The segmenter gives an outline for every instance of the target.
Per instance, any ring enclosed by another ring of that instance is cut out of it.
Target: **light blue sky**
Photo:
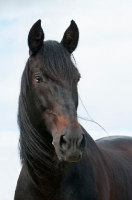
[[[95,0],[71,0],[63,1],[59,0],[27,1],[7,1],[1,1],[0,12],[0,73],[0,139],[0,194],[1,200],[9,200],[13,199],[14,190],[18,174],[20,169],[17,151],[17,145],[19,133],[17,125],[17,109],[21,75],[28,57],[27,36],[30,28],[38,19],[42,19],[42,24],[45,34],[45,39],[51,39],[61,41],[64,32],[73,18],[76,22],[80,31],[80,38],[78,47],[74,54],[78,68],[82,77],[79,86],[79,93],[84,104],[92,118],[104,127],[110,135],[117,134],[128,135],[132,135],[132,2],[129,0],[103,0],[99,1]],[[108,135],[96,125],[92,123],[80,120],[90,134],[94,139]],[[78,115],[89,118],[81,104],[79,110]],[[8,187],[9,191],[4,189]]]

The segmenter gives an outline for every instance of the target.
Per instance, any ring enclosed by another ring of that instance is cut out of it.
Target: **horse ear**
[[[43,44],[44,36],[43,29],[41,27],[41,20],[38,20],[32,27],[29,32],[28,38],[28,42],[29,50],[30,54],[34,54],[35,53],[40,49]]]
[[[69,53],[72,53],[76,48],[78,43],[79,37],[79,31],[77,26],[75,22],[75,21],[72,20],[70,25],[65,32],[62,40],[61,43]]]

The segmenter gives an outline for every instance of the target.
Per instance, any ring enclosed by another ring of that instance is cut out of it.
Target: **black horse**
[[[44,38],[44,34],[41,26],[41,22],[39,19],[33,26],[29,32],[28,41],[30,56],[28,60],[22,76],[20,97],[19,98],[19,104],[18,121],[20,129],[20,155],[23,166],[19,177],[15,193],[15,200],[132,200],[132,137],[109,137],[94,141],[81,125],[78,123],[77,114],[78,100],[77,85],[80,78],[79,72],[73,63],[71,54],[77,47],[79,36],[79,32],[76,23],[72,20],[70,25],[64,34],[62,41],[59,43],[55,41],[49,41],[43,42]]]

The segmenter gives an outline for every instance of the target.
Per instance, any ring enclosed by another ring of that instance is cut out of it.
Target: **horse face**
[[[76,108],[77,110],[78,103],[77,84],[80,76],[77,69],[74,66],[73,74],[71,77],[71,84],[65,81],[65,84],[59,81],[53,79],[45,73],[45,66],[42,61],[47,59],[46,54],[42,60],[43,55],[43,51],[39,51],[36,56],[36,50],[34,55],[32,55],[29,60],[29,73],[32,95],[36,107],[39,114],[40,120],[44,125],[53,138],[53,142],[52,143],[54,147],[59,160],[69,162],[76,162],[81,158],[83,149],[85,148],[86,142],[85,136],[78,122]],[[70,43],[69,52],[71,53],[75,47],[76,43],[72,41]],[[68,37],[65,33],[60,46],[63,44],[67,45],[68,43],[63,39]],[[32,32],[30,29],[29,37]],[[57,64],[52,62],[53,66]],[[29,49],[33,52],[33,48]],[[45,48],[45,44],[42,48],[43,49]],[[69,46],[66,46],[67,51]],[[70,61],[70,53],[69,56]],[[40,43],[39,44],[41,47]]]

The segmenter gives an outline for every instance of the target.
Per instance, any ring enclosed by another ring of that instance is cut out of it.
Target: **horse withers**
[[[41,22],[39,19],[32,27],[29,33],[28,38],[29,53],[30,55],[25,67],[22,77],[19,101],[18,122],[20,130],[20,157],[22,162],[22,166],[15,193],[15,200],[132,200],[132,137],[108,137],[95,141],[91,137],[79,123],[77,116],[78,98],[77,85],[81,75],[72,60],[72,52],[76,49],[79,38],[79,32],[76,23],[72,20],[70,25],[64,34],[63,38],[60,43],[55,41],[44,41],[44,33],[41,27]]]

